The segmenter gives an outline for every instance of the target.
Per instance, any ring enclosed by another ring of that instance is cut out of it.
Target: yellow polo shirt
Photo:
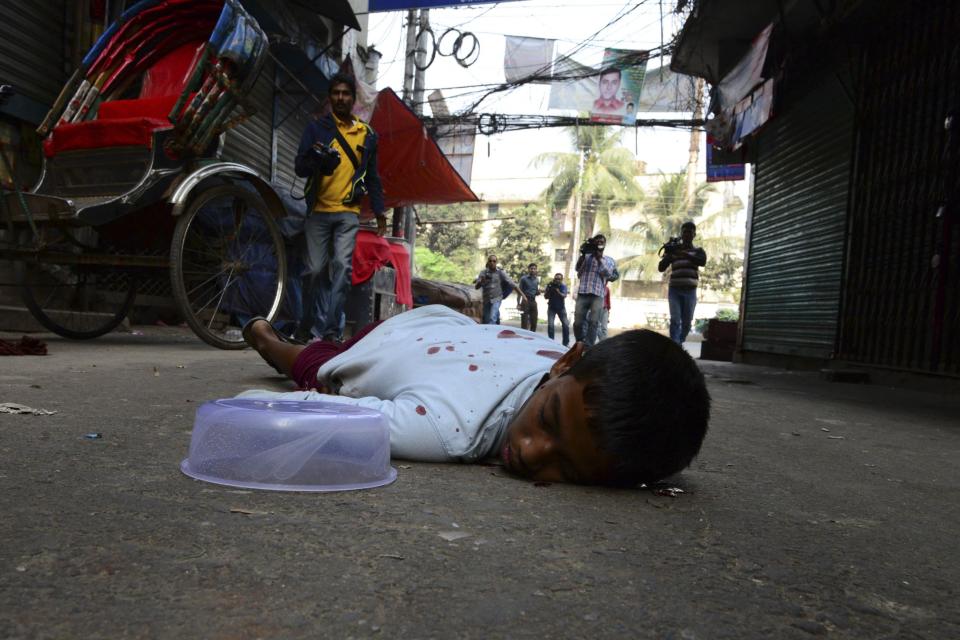
[[[313,212],[349,212],[360,213],[360,204],[347,205],[342,202],[349,195],[352,178],[355,172],[354,166],[347,154],[343,150],[338,140],[334,139],[330,145],[341,153],[341,161],[331,176],[321,176],[317,192],[317,199],[313,208]],[[341,122],[336,116],[332,116],[341,135],[350,146],[359,162],[362,158],[362,152],[356,148],[366,142],[367,129],[361,121],[355,118],[348,124]]]

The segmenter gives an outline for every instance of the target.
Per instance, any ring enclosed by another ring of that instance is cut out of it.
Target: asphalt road
[[[958,535],[960,530],[959,401],[948,395],[822,381],[816,374],[704,362],[714,400],[712,425],[700,458],[668,485],[684,490],[674,498],[647,490],[619,490],[559,485],[540,486],[506,477],[498,467],[396,462],[398,482],[376,490],[323,494],[252,492],[193,481],[180,473],[197,405],[253,387],[283,389],[285,383],[252,352],[224,352],[207,347],[182,328],[150,328],[79,344],[50,336],[48,357],[0,357],[0,400],[56,411],[54,415],[0,415],[0,638],[801,638],[960,638]]]

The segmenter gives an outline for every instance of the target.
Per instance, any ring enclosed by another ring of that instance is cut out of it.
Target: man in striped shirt
[[[697,288],[699,280],[699,268],[705,265],[706,255],[703,249],[692,244],[696,234],[696,225],[691,221],[686,221],[681,228],[681,241],[680,246],[665,252],[657,268],[662,274],[670,265],[671,269],[668,292],[668,298],[670,313],[670,338],[678,344],[682,345],[690,330],[697,301]]]

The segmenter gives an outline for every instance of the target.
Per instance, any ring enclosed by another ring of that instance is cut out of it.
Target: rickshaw
[[[284,214],[284,206],[271,184],[249,167],[217,159],[223,133],[253,115],[246,98],[270,49],[266,34],[238,0],[142,0],[123,13],[99,38],[66,85],[37,132],[44,138],[44,161],[40,179],[32,190],[0,192],[0,216],[8,238],[0,247],[0,257],[13,261],[23,303],[42,326],[68,339],[96,338],[118,327],[132,309],[138,290],[169,276],[169,290],[180,316],[203,341],[225,350],[245,347],[239,329],[251,316],[276,317],[283,299],[288,264],[278,221]]]

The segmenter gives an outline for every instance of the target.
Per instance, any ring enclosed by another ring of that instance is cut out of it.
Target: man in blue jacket
[[[352,260],[361,207],[361,198],[368,194],[377,222],[378,235],[386,235],[386,221],[382,188],[377,169],[377,136],[371,127],[353,116],[352,111],[356,98],[356,82],[351,76],[336,73],[329,82],[329,100],[332,113],[312,121],[302,136],[295,164],[296,175],[307,178],[305,193],[307,212],[304,228],[306,250],[304,258],[302,315],[295,335],[296,340],[307,342],[316,335],[327,340],[340,340],[340,319],[351,284]]]

